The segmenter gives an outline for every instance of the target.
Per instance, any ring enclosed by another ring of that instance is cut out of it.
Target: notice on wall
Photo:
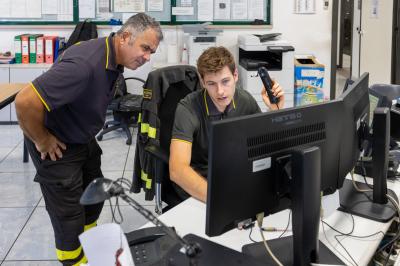
[[[159,12],[163,11],[163,0],[148,0],[148,11],[152,11]]]
[[[232,19],[235,20],[247,20],[248,16],[248,9],[247,11],[248,5],[248,1],[246,0],[232,0]]]
[[[193,5],[192,0],[181,0],[180,5],[180,6],[185,7],[191,7]]]
[[[264,10],[265,12],[264,1],[262,0],[248,0],[248,19],[251,20],[259,19],[263,20],[264,18]]]
[[[110,1],[108,0],[97,0],[96,9],[96,13],[97,19],[104,20],[108,20],[113,17],[113,13],[110,12]]]
[[[96,16],[96,10],[95,8],[96,4],[95,0],[79,0],[79,18],[82,19],[91,18],[95,18]]]
[[[73,19],[73,1],[71,0],[58,0],[58,8],[57,15],[58,13],[57,20],[62,21],[72,21]]]
[[[379,0],[371,0],[371,4],[370,17],[375,19],[379,18]]]
[[[294,0],[294,13],[299,14],[312,14],[316,12],[316,4],[315,0]]]
[[[197,20],[200,21],[213,21],[213,0],[198,0],[197,9],[198,13],[197,16]]]
[[[214,5],[214,19],[217,20],[230,20],[231,8],[231,1],[229,0],[215,0]]]
[[[192,7],[172,7],[172,15],[187,15],[189,16],[194,14],[194,8]]]
[[[42,13],[45,14],[57,14],[58,8],[58,1],[50,0],[42,0]]]
[[[114,12],[145,12],[145,1],[143,0],[114,0]]]

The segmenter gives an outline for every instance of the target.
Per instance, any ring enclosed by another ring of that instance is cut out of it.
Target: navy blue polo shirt
[[[114,95],[114,84],[123,71],[123,67],[116,64],[115,53],[113,42],[113,32],[110,36],[106,37],[78,43],[68,48],[53,65],[49,70],[34,80],[31,84],[46,108],[45,119],[45,127],[61,141],[65,143],[78,144],[88,143],[101,129],[104,124],[107,107]]]

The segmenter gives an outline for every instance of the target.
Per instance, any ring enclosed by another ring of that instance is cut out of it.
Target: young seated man
[[[196,63],[204,90],[193,92],[180,101],[176,110],[170,149],[170,158],[169,162],[170,178],[174,183],[174,187],[178,194],[183,200],[190,196],[205,202],[207,197],[208,146],[208,135],[209,121],[219,120],[262,112],[257,103],[250,93],[242,89],[237,89],[238,73],[232,54],[225,47],[212,47],[203,52]],[[264,103],[271,109],[284,108],[284,95],[283,88],[275,81],[272,90],[274,95],[279,98],[278,106],[271,104],[264,88],[260,89]]]

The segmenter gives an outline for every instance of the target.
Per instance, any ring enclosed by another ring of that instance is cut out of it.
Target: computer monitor
[[[361,77],[352,84],[338,99],[343,100],[344,115],[341,120],[343,125],[341,146],[340,171],[341,175],[347,173],[357,164],[362,166],[362,170],[365,172],[364,164],[370,164],[372,169],[371,176],[373,179],[373,191],[364,183],[356,182],[356,185],[359,189],[370,190],[365,193],[358,192],[352,181],[347,180],[340,192],[340,210],[370,219],[382,222],[386,222],[393,218],[396,212],[392,205],[387,200],[386,194],[390,193],[395,198],[395,194],[387,189],[386,184],[386,178],[388,151],[389,139],[390,130],[389,117],[385,123],[385,119],[375,120],[385,114],[378,114],[374,113],[377,107],[388,105],[390,101],[385,100],[377,90],[372,87],[368,89],[368,73],[364,73]],[[360,154],[367,156],[372,156],[372,160],[366,162],[360,161]],[[382,85],[377,85],[382,89]],[[380,124],[375,125],[378,121]],[[383,148],[380,146],[388,146]],[[372,146],[371,152],[369,151]]]
[[[320,203],[320,190],[331,194],[342,184],[345,174],[339,174],[342,124],[340,119],[343,115],[343,104],[340,99],[328,102],[230,119],[215,122],[211,124],[210,133],[208,183],[206,222],[206,234],[210,236],[219,235],[235,227],[241,222],[249,218],[255,219],[256,214],[263,212],[268,215],[290,207],[293,212],[293,251],[296,257],[296,261],[306,260],[316,255],[317,249]],[[314,155],[308,156],[310,149],[318,150]],[[299,156],[299,152],[306,152]]]
[[[368,88],[369,77],[369,73],[364,73],[359,79],[355,80],[343,94],[339,98],[343,103],[343,108],[344,114],[342,117],[338,117],[338,123],[340,120],[343,129],[340,142],[341,147],[340,166],[340,176],[346,175],[351,171],[359,159],[361,151],[362,151],[367,147],[367,143],[369,132],[369,86]]]

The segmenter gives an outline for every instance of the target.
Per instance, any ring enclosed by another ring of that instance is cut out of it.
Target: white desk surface
[[[243,230],[233,229],[220,236],[214,237],[208,237],[205,233],[206,205],[203,203],[193,198],[188,199],[159,217],[161,221],[170,226],[174,226],[179,235],[183,236],[187,234],[192,233],[215,242],[239,251],[243,245],[251,243],[249,236],[249,230]],[[341,243],[351,255],[358,265],[367,265],[372,258],[379,244],[383,237],[383,234],[376,235],[362,239],[349,236],[340,236]],[[384,234],[388,229],[391,223],[380,223],[353,215],[355,224],[352,235],[363,236],[370,235],[381,230]],[[354,263],[335,238],[336,232],[324,225],[327,238],[325,237],[320,222],[320,232],[319,239],[329,248],[347,265],[355,265]],[[346,233],[350,232],[352,225],[351,215],[335,210],[323,220],[339,231]],[[283,229],[287,226],[289,210],[286,210],[264,218],[263,226],[272,226]],[[400,193],[400,183],[388,181],[388,187],[394,190],[398,196]],[[252,238],[257,241],[262,241],[258,228],[253,228]],[[282,232],[272,232],[270,233],[265,233],[267,240],[277,238]],[[144,227],[153,226],[153,223],[147,223]],[[290,231],[285,235],[292,235]]]

